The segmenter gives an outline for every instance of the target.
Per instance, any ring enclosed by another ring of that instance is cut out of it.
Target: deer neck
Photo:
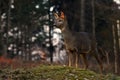
[[[66,20],[65,22],[62,29],[61,30],[64,38],[68,38],[66,39],[70,38],[71,35],[72,37],[72,33],[68,26],[68,24]]]
[[[62,31],[63,34],[71,34],[71,32],[69,28],[67,27],[65,27]]]

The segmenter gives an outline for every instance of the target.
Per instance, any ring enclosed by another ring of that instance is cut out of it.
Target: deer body
[[[100,66],[101,71],[102,69],[102,65],[101,61],[97,55],[98,51],[97,53],[97,48],[95,38],[89,35],[88,33],[84,32],[75,32],[71,31],[68,27],[67,19],[66,18],[63,14],[62,12],[60,18],[56,13],[55,16],[55,25],[60,29],[61,29],[65,43],[66,48],[68,55],[68,65],[71,66],[73,62],[74,64],[75,62],[75,66],[78,67],[79,62],[79,58],[81,54],[83,61],[85,65],[85,69],[87,69],[88,65],[86,57],[87,54],[92,54],[96,59]],[[73,60],[75,61],[72,61]]]

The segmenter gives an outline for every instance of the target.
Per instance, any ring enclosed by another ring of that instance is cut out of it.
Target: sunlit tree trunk
[[[119,59],[120,55],[120,20],[117,20],[117,48],[118,46],[117,50],[118,54],[117,53],[118,58],[118,62],[120,62],[120,57]],[[118,67],[120,67],[120,63],[118,63]]]
[[[118,50],[120,50],[120,20],[117,20],[117,32],[118,32]],[[119,52],[119,51],[118,52]]]
[[[118,73],[118,60],[117,47],[117,37],[116,33],[117,29],[115,25],[112,26],[113,34],[113,46],[115,59],[115,73]]]

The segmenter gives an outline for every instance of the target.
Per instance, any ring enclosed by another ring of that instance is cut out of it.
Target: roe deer
[[[97,45],[94,37],[90,36],[87,32],[74,32],[69,29],[68,24],[66,17],[62,11],[59,16],[57,13],[54,13],[54,18],[55,16],[54,22],[57,28],[59,28],[61,31],[62,32],[65,43],[66,50],[68,55],[68,65],[71,66],[72,64],[72,60],[73,58],[75,62],[74,62],[76,67],[78,67],[79,61],[79,60],[80,54],[82,58],[85,66],[85,70],[86,69],[88,68],[88,64],[86,55],[91,54],[97,61],[100,67],[100,71],[102,71],[103,68],[102,63],[102,62],[98,56]]]

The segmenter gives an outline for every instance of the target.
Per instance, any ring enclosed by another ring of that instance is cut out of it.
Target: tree
[[[81,27],[81,31],[85,31],[85,21],[84,23],[85,19],[85,0],[81,0],[81,7],[80,11],[81,9],[80,20],[81,20],[80,22],[81,24],[80,25]]]
[[[95,8],[94,0],[91,1],[92,9],[92,26],[93,30],[92,28],[93,34],[94,37],[95,35],[95,12],[94,8]]]
[[[5,43],[3,36],[3,33],[7,31],[6,30],[7,26],[6,28],[7,18],[5,17],[8,11],[9,6],[8,5],[9,1],[7,0],[1,0],[0,3],[0,8],[1,6],[0,11],[0,42],[1,40],[0,47],[1,47],[0,54],[2,55],[7,52],[6,51],[5,47],[6,49],[6,43],[5,45],[6,41]],[[1,17],[4,16],[4,18]],[[3,26],[3,24],[4,24],[4,25]]]

